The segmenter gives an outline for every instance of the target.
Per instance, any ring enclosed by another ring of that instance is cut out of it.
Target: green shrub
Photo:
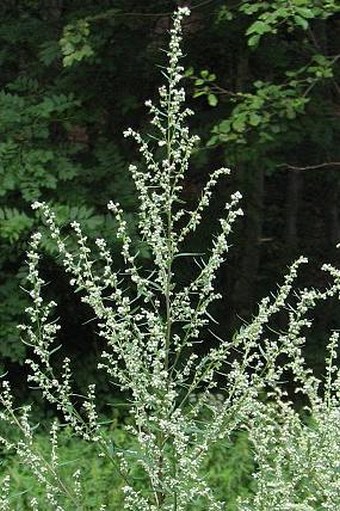
[[[122,481],[118,473],[113,472],[111,462],[105,457],[99,457],[96,445],[73,436],[71,428],[67,428],[60,434],[59,445],[59,456],[62,461],[62,476],[65,480],[72,479],[74,472],[80,468],[82,476],[83,496],[87,511],[98,509],[98,503],[104,503],[110,509],[122,509],[123,503]],[[236,511],[236,503],[239,496],[248,495],[250,491],[251,476],[254,468],[252,453],[247,436],[244,432],[236,434],[232,442],[221,441],[216,444],[208,455],[202,470],[210,484],[214,487],[219,498],[228,502],[227,511]],[[45,503],[44,490],[29,469],[20,463],[20,459],[14,454],[3,457],[0,474],[9,474],[12,483],[9,501],[13,510],[23,511],[31,509],[30,500],[33,495],[37,498],[39,506],[45,509]],[[126,448],[131,443],[131,439],[121,427],[110,428],[104,433],[114,448]],[[34,442],[35,448],[45,456],[49,455],[50,439],[48,433],[41,433],[35,435]]]

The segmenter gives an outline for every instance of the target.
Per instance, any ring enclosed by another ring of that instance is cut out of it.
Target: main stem
[[[170,84],[168,96],[167,119],[168,125],[166,146],[167,150],[166,154],[169,165],[169,187],[166,216],[166,228],[167,246],[166,279],[164,288],[165,298],[165,319],[166,323],[165,332],[165,369],[168,380],[168,388],[170,383],[168,375],[172,327],[172,316],[171,297],[172,275],[173,254],[172,235],[173,226],[172,217],[172,199],[173,191],[171,181],[171,161],[172,157],[173,123],[171,108],[172,94],[172,87]],[[158,475],[160,483],[163,477],[163,469],[164,459],[163,450],[166,443],[166,439],[163,432],[159,432],[157,442],[161,454],[158,463]],[[157,506],[161,509],[165,499],[164,491],[156,491]],[[177,497],[175,493],[174,498],[174,511],[177,509]]]
[[[166,314],[166,337],[165,342],[166,356],[165,369],[168,370],[169,364],[169,353],[171,337],[172,319],[171,303],[170,299],[172,274],[173,253],[172,240],[172,196],[171,175],[169,175],[169,191],[167,210],[167,226],[166,230],[167,242],[167,247],[168,251],[167,256],[167,270],[165,292]],[[173,122],[171,110],[172,94],[172,87],[171,84],[169,85],[167,119],[168,124],[167,137],[167,157],[169,164],[169,174],[171,173],[172,143],[172,128]]]

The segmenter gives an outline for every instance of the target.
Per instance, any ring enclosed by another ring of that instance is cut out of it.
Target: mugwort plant
[[[50,451],[48,455],[37,450],[34,443],[35,427],[32,423],[30,406],[16,408],[8,381],[2,382],[0,419],[21,433],[15,440],[3,435],[0,440],[5,450],[14,451],[23,464],[30,469],[42,489],[40,494],[29,496],[28,510],[89,510],[83,495],[81,470],[76,469],[71,480],[63,477],[63,460],[59,458],[58,437],[65,424],[80,438],[97,446],[99,456],[107,458],[121,478],[124,511],[147,511],[228,510],[228,502],[219,500],[202,470],[206,456],[217,441],[232,438],[235,432],[243,430],[249,435],[255,462],[252,491],[248,498],[240,498],[237,505],[240,511],[340,509],[340,437],[338,433],[340,376],[336,361],[339,333],[334,331],[330,336],[325,381],[318,380],[307,367],[303,355],[306,332],[311,325],[310,312],[320,302],[340,294],[340,271],[328,264],[323,267],[333,280],[326,290],[306,289],[292,293],[299,266],[307,262],[302,257],[292,264],[276,294],[261,301],[256,316],[230,339],[221,339],[218,345],[209,346],[199,356],[194,344],[204,341],[204,333],[210,324],[209,305],[220,297],[214,286],[216,275],[229,250],[228,240],[234,223],[242,214],[239,204],[242,195],[236,191],[225,204],[223,217],[219,221],[219,233],[214,237],[191,282],[182,284],[175,274],[176,260],[184,257],[194,259],[196,255],[184,252],[185,243],[199,225],[212,197],[214,187],[221,177],[229,174],[229,168],[220,168],[212,173],[194,210],[188,210],[182,200],[184,178],[198,137],[190,133],[186,120],[193,112],[185,106],[185,92],[181,84],[183,74],[181,45],[183,19],[191,13],[183,6],[174,13],[165,72],[166,84],[160,87],[158,104],[147,100],[154,135],[148,138],[129,128],[123,136],[132,138],[138,146],[142,164],[129,167],[139,197],[138,228],[140,237],[147,246],[152,260],[152,269],[143,266],[130,236],[124,212],[118,203],[110,202],[107,206],[116,219],[123,266],[119,271],[115,270],[112,252],[105,239],[97,238],[93,248],[77,222],[70,223],[78,248],[72,251],[54,213],[45,202],[36,202],[33,207],[39,210],[59,253],[60,259],[74,289],[93,311],[104,347],[97,367],[128,397],[129,415],[126,431],[133,441],[127,448],[113,449],[110,437],[96,410],[96,386],[90,382],[86,396],[76,396],[72,386],[72,361],[65,357],[61,368],[55,366],[56,339],[60,326],[54,315],[55,303],[43,297],[45,283],[39,272],[42,234],[38,232],[32,236],[28,253],[28,289],[32,302],[27,311],[28,322],[20,326],[24,340],[30,347],[32,355],[25,361],[29,368],[28,383],[38,387],[46,401],[55,407],[63,421],[53,421],[50,431]],[[297,393],[303,395],[306,405],[302,414],[294,408],[283,382],[289,371]],[[16,509],[9,476],[5,474],[1,486],[0,510]],[[269,329],[271,319],[283,310],[288,317],[286,331],[276,333]],[[112,509],[109,503],[98,502],[97,510]],[[224,372],[223,387],[219,387],[218,374]]]

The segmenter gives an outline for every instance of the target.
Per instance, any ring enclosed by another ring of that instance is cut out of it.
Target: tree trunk
[[[257,168],[251,169],[248,168],[243,170],[241,178],[246,185],[244,204],[246,204],[245,213],[245,226],[242,233],[241,250],[239,265],[236,269],[237,275],[233,293],[233,304],[235,304],[235,308],[242,317],[248,316],[252,306],[257,297],[257,292],[256,287],[258,276],[260,257],[260,241],[262,236],[263,216],[264,178],[264,173],[262,169]]]
[[[340,228],[339,207],[338,205],[340,197],[339,196],[339,181],[336,179],[332,180],[332,181],[329,193],[327,210],[328,221],[327,223],[329,227],[328,232],[328,238],[332,246],[340,242]]]
[[[295,252],[298,246],[298,217],[300,197],[301,182],[301,178],[300,171],[296,170],[290,170],[288,173],[288,181],[286,197],[286,208],[285,231],[285,240],[289,248],[293,252]]]

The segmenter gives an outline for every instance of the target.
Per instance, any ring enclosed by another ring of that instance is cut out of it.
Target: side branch
[[[307,170],[311,170],[323,168],[327,167],[340,166],[340,162],[339,161],[335,161],[333,162],[325,162],[320,164],[305,166],[303,167],[291,165],[287,163],[284,163],[277,166],[280,168],[285,168],[291,170],[303,170],[301,171]]]

